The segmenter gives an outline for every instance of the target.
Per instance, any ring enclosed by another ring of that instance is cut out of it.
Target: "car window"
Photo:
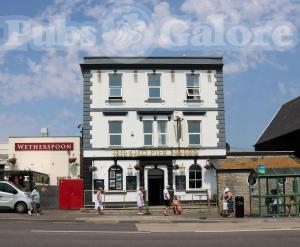
[[[5,184],[4,183],[0,183],[0,190],[1,192],[5,192]]]
[[[11,185],[7,184],[5,184],[4,191],[4,192],[13,194],[17,194],[17,192]]]

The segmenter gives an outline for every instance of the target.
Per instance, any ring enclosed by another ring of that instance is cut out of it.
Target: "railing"
[[[102,198],[104,208],[121,208],[136,207],[136,191],[104,191]],[[209,195],[211,195],[210,190],[206,189],[202,189],[198,190],[182,191],[182,196],[180,191],[176,191],[175,193],[178,197],[182,205],[201,206],[208,206],[209,208],[212,206],[217,206],[217,198],[213,198]],[[84,190],[84,208],[89,208],[94,207],[93,199],[95,190]],[[174,194],[174,190],[170,190],[171,198]],[[144,191],[144,195],[147,195],[147,191]],[[145,196],[145,202],[148,203]]]

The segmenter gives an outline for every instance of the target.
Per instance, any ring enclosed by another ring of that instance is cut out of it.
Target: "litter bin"
[[[238,218],[243,218],[244,216],[244,197],[242,196],[236,196],[235,199],[235,216]]]

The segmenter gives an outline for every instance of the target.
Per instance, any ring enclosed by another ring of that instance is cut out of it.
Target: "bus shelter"
[[[300,168],[295,168],[289,167],[287,168],[266,168],[264,172],[260,173],[258,169],[254,169],[251,173],[249,177],[250,210],[250,215],[263,216],[271,216],[275,217],[288,215],[288,211],[290,210],[290,215],[299,215],[300,195]]]

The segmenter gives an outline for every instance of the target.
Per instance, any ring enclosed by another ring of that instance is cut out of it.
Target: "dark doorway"
[[[159,169],[150,169],[148,173],[148,191],[149,205],[162,205],[163,201],[163,197],[164,181],[164,174],[163,170]]]

